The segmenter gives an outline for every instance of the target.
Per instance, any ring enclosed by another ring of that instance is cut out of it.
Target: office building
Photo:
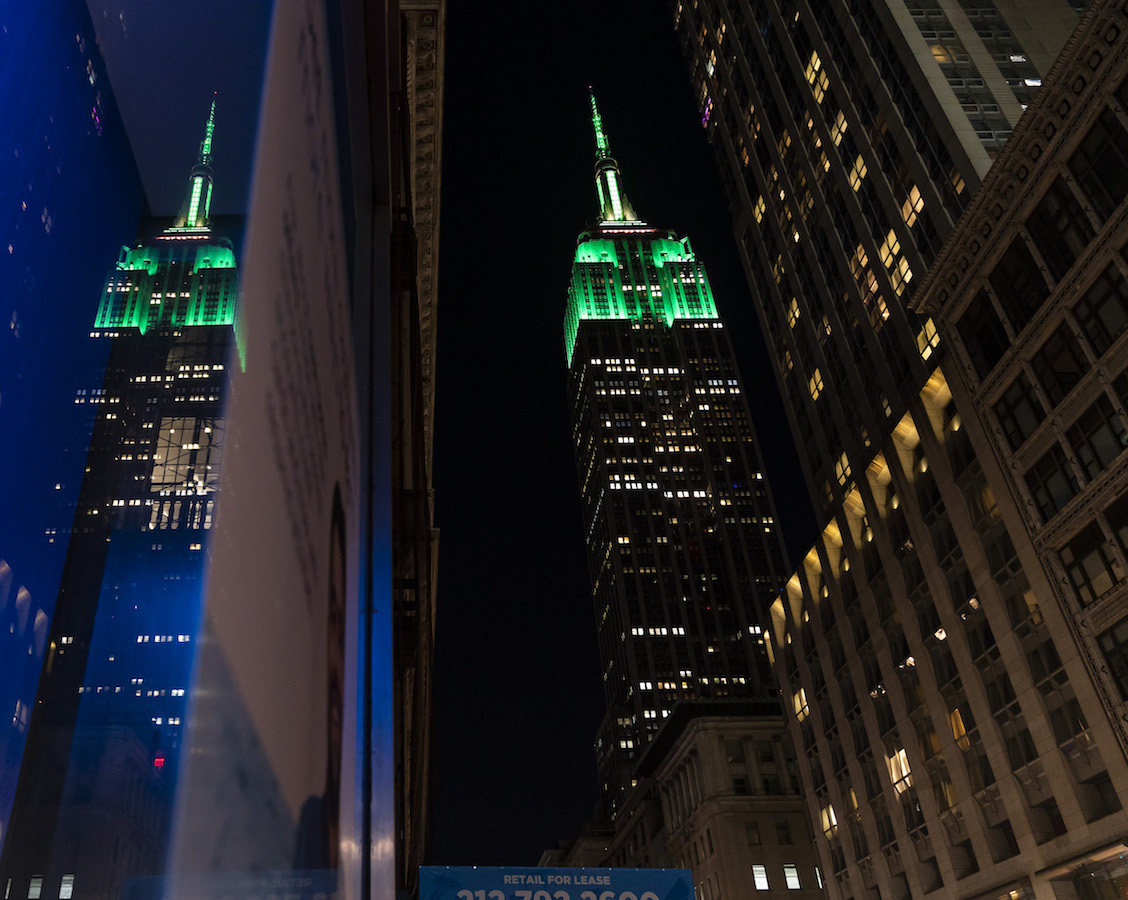
[[[777,817],[802,819],[802,804],[793,778],[794,758],[786,739],[764,645],[762,624],[784,576],[784,555],[739,372],[724,323],[719,317],[707,274],[687,239],[644,222],[629,202],[593,97],[599,222],[577,240],[565,321],[572,421],[607,710],[596,744],[605,813],[616,823],[601,864],[622,866],[691,865],[703,897],[736,888],[746,860],[726,853],[734,833],[775,827]],[[803,841],[772,875],[780,886],[790,877],[817,892],[817,877],[810,845]],[[582,841],[574,852],[591,855],[590,841]]]
[[[729,187],[737,237],[822,530],[771,612],[770,645],[797,747],[807,804],[833,897],[1105,897],[1111,877],[1102,865],[1122,852],[1124,765],[1114,679],[1116,601],[1102,605],[1105,647],[1078,625],[1077,608],[1112,588],[1117,555],[1111,518],[1052,520],[1112,459],[1116,395],[1091,378],[1056,425],[1033,431],[1077,380],[1060,360],[1075,352],[1079,374],[1109,349],[1117,331],[1115,255],[1111,250],[1085,276],[1077,266],[1056,306],[1042,305],[1110,213],[1088,199],[1103,179],[1103,151],[1121,146],[1114,76],[1093,74],[1115,56],[1123,15],[1109,7],[1087,13],[1082,26],[1066,4],[1036,3],[677,3],[675,13],[706,122]],[[1109,316],[1107,335],[1091,343],[1079,317],[1057,315],[1088,289],[1093,317]],[[1030,175],[1055,133],[1064,156]],[[1104,94],[1081,111],[1069,92],[1091,92],[1108,76]],[[1063,381],[1039,393],[1059,370]]]
[[[1093,7],[1050,74],[1043,89],[913,299],[913,308],[936,319],[941,339],[941,365],[949,375],[955,402],[965,415],[982,472],[970,473],[961,486],[1004,527],[1015,548],[1004,573],[993,577],[1000,595],[980,597],[983,619],[975,628],[998,637],[982,667],[986,706],[974,683],[966,687],[989,729],[988,712],[1005,737],[1006,756],[991,757],[997,781],[986,797],[975,795],[988,830],[1010,821],[1023,862],[996,867],[1013,878],[1012,890],[1055,896],[1100,897],[1121,894],[1128,886],[1124,833],[1128,795],[1124,709],[1128,693],[1124,645],[1128,606],[1125,591],[1125,462],[1128,296],[1124,251],[1128,228],[1123,202],[1128,195],[1128,72],[1123,11],[1102,2]],[[938,603],[940,615],[953,624],[949,609]],[[969,832],[980,823],[965,814]]]
[[[783,552],[734,357],[704,269],[686,239],[641,221],[629,204],[593,99],[593,115],[597,144],[596,182],[601,204],[599,225],[579,238],[573,264],[565,326],[572,418],[608,715],[601,738],[600,769],[612,806],[628,785],[635,760],[679,701],[702,697],[749,697],[771,691],[760,624],[784,573]]]
[[[923,275],[1079,17],[1065,1],[1015,3],[807,3],[802,0],[763,0],[746,4],[719,2],[677,3],[675,17],[706,128],[716,149],[733,212],[735,232],[777,373],[814,505],[824,518],[841,507],[850,470],[870,455],[888,420],[899,419],[932,370],[915,347],[933,336],[904,306],[915,278]]]

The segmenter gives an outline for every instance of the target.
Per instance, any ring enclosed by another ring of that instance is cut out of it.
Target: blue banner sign
[[[420,868],[420,900],[693,900],[692,874],[689,869],[565,868],[521,867],[435,867]]]

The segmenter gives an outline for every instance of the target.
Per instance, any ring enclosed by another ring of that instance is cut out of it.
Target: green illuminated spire
[[[178,227],[208,227],[213,185],[211,165],[211,151],[214,128],[216,101],[213,96],[210,112],[205,128],[205,139],[201,142],[198,160],[191,173],[185,207],[177,221]]]
[[[601,222],[635,222],[640,221],[620,187],[620,175],[617,162],[610,154],[608,139],[603,129],[602,119],[599,113],[593,91],[589,86],[593,124],[596,142],[596,183],[601,209]]]
[[[200,149],[199,164],[204,165],[210,165],[211,155],[211,145],[214,129],[214,121],[216,101],[213,94],[213,100],[211,106],[208,120],[205,129],[205,138],[201,145]]]

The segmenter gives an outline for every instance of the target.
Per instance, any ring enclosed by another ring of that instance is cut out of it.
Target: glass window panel
[[[1048,296],[1049,290],[1047,283],[1021,237],[1015,237],[988,278],[1004,313],[1010,321],[1016,333],[1023,329]]]
[[[1069,161],[1068,166],[1101,218],[1106,220],[1128,193],[1128,133],[1113,110],[1106,108]]]
[[[1123,578],[1122,566],[1099,524],[1094,522],[1087,526],[1070,541],[1060,554],[1060,558],[1081,603],[1086,605],[1096,600]]]
[[[1077,478],[1060,444],[1054,444],[1026,474],[1025,479],[1045,522],[1065,506],[1077,493],[1079,489]]]
[[[1128,325],[1128,284],[1115,264],[1110,264],[1080,299],[1073,310],[1073,314],[1082,330],[1098,355],[1103,354]]]
[[[1061,280],[1076,260],[1085,250],[1095,234],[1092,224],[1063,177],[1058,176],[1027,220],[1026,226],[1055,280]]]
[[[1120,454],[1128,443],[1128,437],[1122,419],[1107,396],[1102,394],[1075,422],[1068,430],[1067,436],[1075,451],[1078,461],[1090,479],[1094,478]]]
[[[1052,404],[1056,405],[1080,380],[1091,366],[1070,326],[1063,322],[1031,359],[1031,365],[1041,386]]]
[[[1017,450],[1042,422],[1045,418],[1046,413],[1034,392],[1025,374],[1021,373],[1004,392],[999,401],[995,404],[994,411],[1012,449]]]

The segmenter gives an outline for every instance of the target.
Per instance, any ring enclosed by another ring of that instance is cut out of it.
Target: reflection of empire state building
[[[124,248],[106,283],[90,337],[111,342],[102,388],[78,390],[75,404],[95,405],[93,431],[36,699],[29,716],[27,743],[0,867],[7,899],[117,896],[126,878],[160,872],[168,839],[199,619],[207,537],[212,521],[223,435],[222,402],[238,292],[235,256],[230,242],[211,231],[213,102],[197,164],[192,168],[187,203],[173,226],[144,235],[132,249]]]

